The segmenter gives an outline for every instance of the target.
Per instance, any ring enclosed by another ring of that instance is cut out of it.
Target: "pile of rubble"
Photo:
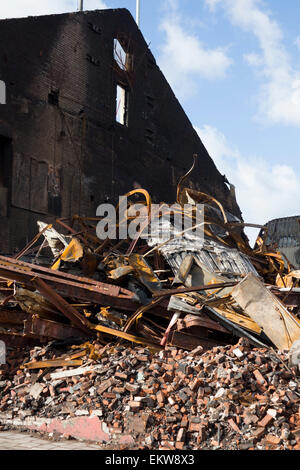
[[[8,348],[7,362],[0,370],[0,411],[25,416],[100,416],[116,434],[131,426],[133,431],[142,430],[148,437],[138,445],[156,448],[232,448],[276,446],[280,448],[295,448],[299,445],[298,380],[295,375],[300,361],[300,273],[276,247],[266,246],[267,229],[263,226],[253,249],[242,229],[247,225],[223,208],[219,201],[208,195],[182,187],[188,172],[179,182],[175,209],[162,204],[154,209],[148,192],[140,189],[129,192],[118,204],[124,208],[115,221],[75,216],[70,221],[58,219],[56,228],[38,221],[39,234],[20,252],[11,257],[0,256],[0,338]],[[98,225],[109,227],[107,238],[99,238]],[[189,227],[182,230],[182,219],[190,221]],[[61,355],[61,344],[72,347]],[[135,226],[135,237],[130,237],[128,229]],[[118,238],[108,236],[113,228]],[[125,226],[127,237],[121,237]]]
[[[155,354],[144,348],[129,349],[124,346],[100,346],[96,342],[77,368],[63,367],[55,370],[55,362],[82,356],[83,351],[87,352],[84,345],[77,350],[73,348],[61,356],[63,346],[53,343],[43,348],[35,347],[23,361],[23,369],[15,369],[15,360],[6,366],[5,378],[0,379],[0,414],[23,419],[29,416],[66,419],[83,416],[97,416],[113,438],[126,432],[132,435],[139,449],[181,450],[212,449],[300,449],[299,381],[295,369],[290,369],[286,364],[286,356],[267,349],[252,348],[247,340],[241,339],[237,345],[215,348],[203,354],[200,347],[190,353],[171,347]]]
[[[240,337],[247,337],[252,345],[259,347],[274,346],[280,350],[289,350],[300,337],[300,291],[299,287],[300,273],[278,252],[265,245],[262,235],[258,237],[255,249],[251,249],[242,227],[246,225],[225,210],[220,203],[210,196],[178,186],[177,206],[171,210],[163,203],[155,213],[150,196],[145,190],[135,190],[125,195],[126,209],[120,219],[111,224],[102,218],[90,219],[74,216],[69,226],[65,220],[56,220],[64,234],[44,223],[38,221],[39,233],[21,252],[12,257],[0,256],[0,338],[10,345],[39,344],[68,338],[97,339],[104,345],[113,340],[125,340],[158,350],[168,344],[177,348],[192,349],[200,345],[205,349],[234,343]],[[116,231],[125,225],[128,238],[98,238],[98,225],[105,222]],[[137,204],[128,198],[144,196],[147,202]],[[190,220],[189,228],[182,231],[182,220]],[[133,240],[129,235],[133,223],[137,230]],[[134,219],[137,205],[141,215]],[[197,232],[198,225],[204,226],[203,232]]]

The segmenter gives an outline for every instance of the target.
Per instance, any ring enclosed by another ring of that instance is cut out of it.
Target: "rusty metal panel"
[[[23,322],[29,318],[31,317],[27,314],[23,312],[11,310],[7,309],[8,310],[2,310],[1,308],[0,313],[0,326],[2,327],[5,325],[23,325]]]
[[[212,320],[204,314],[201,315],[203,316],[186,315],[184,319],[179,319],[177,325],[177,331],[186,330],[188,334],[190,329],[197,328],[207,330],[215,330],[220,332],[224,334],[230,334],[230,332],[216,322]]]
[[[0,340],[4,341],[6,345],[7,346],[15,348],[22,348],[25,346],[30,345],[32,346],[44,342],[38,336],[34,335],[26,335],[22,333],[18,333],[16,332],[12,333],[7,331],[0,331]]]
[[[36,335],[40,337],[44,337],[53,339],[62,340],[69,338],[80,338],[84,337],[81,330],[72,327],[64,324],[42,319],[35,316],[28,319],[24,322],[24,333]]]
[[[178,348],[183,348],[191,351],[198,347],[198,346],[202,346],[204,352],[211,349],[215,346],[219,346],[226,343],[219,340],[210,339],[203,337],[196,336],[182,332],[174,331],[172,334],[169,344]]]

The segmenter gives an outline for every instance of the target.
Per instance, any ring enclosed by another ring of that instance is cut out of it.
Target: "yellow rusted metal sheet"
[[[217,311],[220,315],[236,324],[253,332],[259,334],[263,331],[262,330],[256,322],[250,318],[243,315],[241,315],[232,311],[224,310],[224,309],[213,306],[213,309]]]
[[[39,369],[57,367],[82,366],[80,365],[84,364],[82,360],[51,360],[47,361],[44,361],[27,363],[22,366],[21,365],[21,369]]]
[[[147,346],[158,351],[162,349],[158,345],[147,340],[134,335],[129,334],[119,330],[115,330],[101,325],[96,325],[90,324],[90,328],[100,333],[104,333],[121,338],[130,342],[133,342],[137,344],[141,344],[147,347]]]
[[[138,278],[150,291],[150,292],[154,292],[161,289],[161,283],[158,277],[154,273],[152,269],[145,260],[142,255],[132,254],[128,257],[128,261],[130,265],[134,270]]]
[[[61,261],[73,262],[77,261],[83,257],[83,248],[79,241],[75,238],[73,238],[69,245],[67,247],[63,252],[58,259],[53,265],[51,269],[55,270],[59,269]]]
[[[291,272],[285,276],[283,278],[279,277],[276,282],[277,286],[283,288],[291,288],[295,287],[296,283],[300,280],[300,270],[296,270]]]
[[[133,267],[124,265],[126,266],[121,266],[111,270],[110,272],[109,270],[109,279],[116,281],[120,280],[130,274],[134,271]]]

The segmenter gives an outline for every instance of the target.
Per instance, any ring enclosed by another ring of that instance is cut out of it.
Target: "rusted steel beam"
[[[32,334],[36,335],[40,337],[44,337],[53,339],[62,340],[73,337],[76,338],[86,337],[86,335],[78,328],[48,320],[41,319],[34,315],[32,318],[28,317],[24,323],[24,334]]]
[[[194,327],[202,329],[213,330],[226,334],[231,334],[230,332],[221,325],[216,322],[212,320],[204,314],[200,317],[196,317],[192,315],[188,315],[183,319],[178,321],[177,325],[177,329],[178,331],[187,330],[188,334],[188,330],[194,328]]]
[[[240,281],[229,281],[231,282],[226,282],[206,285],[198,286],[183,288],[166,290],[162,290],[158,292],[154,292],[153,295],[154,298],[161,297],[170,296],[178,294],[188,293],[201,291],[208,290],[220,289],[228,287],[232,287],[236,286],[239,282]]]
[[[161,348],[159,344],[155,343],[144,338],[139,337],[131,334],[129,334],[123,331],[117,330],[100,325],[94,325],[90,324],[91,328],[92,328],[96,331],[110,335],[138,344],[142,344],[143,346],[151,348],[157,351],[159,351]]]
[[[72,306],[67,302],[56,292],[41,279],[36,278],[32,280],[32,284],[38,289],[41,294],[70,320],[74,324],[89,336],[91,335],[91,329],[87,326],[87,322],[85,318],[81,316],[79,312]]]
[[[12,300],[14,299],[14,295],[12,290],[12,294],[6,297],[1,301],[3,302],[0,302],[0,306],[2,307],[6,305]],[[2,291],[0,289],[0,295]]]
[[[52,228],[52,224],[48,224],[45,228],[34,237],[32,241],[27,244],[22,250],[22,251],[15,255],[14,258],[15,259],[17,260],[24,256],[25,254],[39,239],[49,228]]]
[[[7,325],[23,325],[23,322],[30,318],[30,316],[22,311],[6,310],[0,310],[0,326]]]
[[[1,331],[0,334],[0,340],[4,341],[7,347],[8,346],[18,348],[22,348],[25,346],[37,345],[38,344],[48,342],[48,340],[44,340],[39,337],[35,335],[24,335],[23,333],[19,332],[7,332]]]
[[[43,274],[51,276],[54,278],[60,278],[83,283],[84,284],[90,284],[94,286],[97,286],[99,290],[108,291],[109,289],[110,295],[119,295],[121,292],[121,295],[132,297],[135,295],[131,292],[121,288],[118,286],[102,283],[89,278],[74,275],[63,272],[58,270],[54,270],[37,265],[32,264],[17,260],[8,257],[0,256],[0,267],[13,266],[17,269],[19,267],[22,271],[26,271],[30,270],[36,274]]]
[[[88,238],[93,242],[98,245],[102,242],[102,241],[95,236],[91,234],[86,230],[85,231],[85,237],[76,231],[71,227],[65,223],[65,220],[70,220],[68,219],[57,219],[56,222],[57,223],[67,230],[73,235],[77,237],[88,247],[90,247],[90,242],[86,239]],[[72,219],[76,220],[80,220],[80,217],[76,216]]]
[[[85,245],[89,247],[89,243],[88,242],[82,235],[77,233],[74,229],[65,223],[66,220],[70,220],[68,219],[56,219],[56,223],[57,223],[64,228],[73,235],[76,235]]]
[[[32,286],[33,279],[40,279],[44,281],[58,293],[62,296],[95,303],[105,306],[110,306],[124,310],[128,310],[133,311],[138,308],[140,304],[134,293],[115,285],[107,284],[91,280],[87,278],[82,278],[45,268],[41,268],[30,264],[5,258],[0,256],[0,275],[8,279],[23,283],[27,286]]]
[[[199,346],[202,346],[204,352],[211,349],[216,346],[224,346],[228,344],[228,340],[227,342],[222,341],[218,339],[212,339],[214,338],[209,339],[204,337],[197,336],[182,332],[175,331],[171,333],[171,337],[169,343],[169,345],[184,349],[191,351]]]

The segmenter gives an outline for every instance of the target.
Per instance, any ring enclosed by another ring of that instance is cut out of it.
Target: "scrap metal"
[[[193,166],[178,182],[175,213],[189,218],[190,227],[184,230],[176,226],[176,221],[167,205],[162,203],[154,211],[151,206],[152,198],[145,189],[135,189],[127,193],[116,207],[126,204],[115,223],[116,234],[134,222],[135,204],[139,204],[142,223],[136,225],[139,229],[135,239],[99,240],[95,229],[101,217],[88,218],[76,215],[70,219],[57,219],[57,228],[44,222],[38,222],[39,234],[15,257],[0,256],[0,291],[2,302],[0,306],[0,332],[12,337],[44,342],[50,339],[61,340],[75,338],[98,340],[103,346],[115,339],[118,343],[127,341],[157,350],[169,345],[177,345],[187,349],[232,343],[239,337],[246,337],[255,346],[289,349],[298,338],[300,306],[300,274],[277,248],[266,244],[267,226],[246,223],[233,215],[212,195],[190,189],[186,184],[198,158],[195,154]],[[255,247],[251,248],[243,229],[246,225],[261,229]],[[39,258],[47,247],[51,249],[53,258],[42,263]],[[199,209],[204,217],[203,223],[197,222]],[[184,212],[184,204],[189,204],[188,213]],[[202,226],[202,235],[194,230]],[[40,243],[33,251],[29,250]]]

